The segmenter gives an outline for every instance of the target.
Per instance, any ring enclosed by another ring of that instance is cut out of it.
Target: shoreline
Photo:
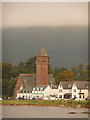
[[[45,100],[2,100],[1,102],[0,100],[0,105],[5,106],[30,106],[45,107],[53,107],[68,108],[84,108],[89,109],[90,107],[90,101],[73,101],[69,100],[67,101],[63,100],[59,101],[60,100],[54,101],[55,100],[50,101],[49,99],[49,101]]]
[[[25,104],[0,104],[0,106],[3,106],[1,107],[6,106],[27,106],[40,107],[51,107],[64,108],[68,108],[81,109],[89,109],[90,107],[83,107],[79,106],[73,107],[62,105],[56,106],[58,105],[37,105]]]

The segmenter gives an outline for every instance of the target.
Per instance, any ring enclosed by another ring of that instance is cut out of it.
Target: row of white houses
[[[40,99],[38,98],[42,99],[46,99],[48,100],[48,99],[52,100],[53,98],[53,100],[58,99],[71,99],[80,100],[84,100],[88,99],[89,95],[88,90],[89,82],[85,81],[77,81],[73,82],[60,82],[60,83],[57,87],[53,87],[48,85],[49,86],[44,86],[34,87],[32,90],[24,88],[23,89],[22,85],[17,93],[17,95],[16,99],[34,99],[32,98]]]

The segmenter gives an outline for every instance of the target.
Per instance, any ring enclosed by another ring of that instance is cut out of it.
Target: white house
[[[71,99],[80,100],[84,100],[88,98],[88,83],[90,82],[84,81],[79,81],[71,82],[63,81],[57,86],[49,86],[51,85],[45,86],[38,86],[33,88],[32,90],[24,88],[21,86],[17,93],[17,97],[15,98],[20,99],[30,99],[35,98],[48,99],[52,100],[61,99]]]
[[[64,81],[60,82],[60,83],[58,87],[58,98],[61,99],[68,99],[72,98],[72,88],[73,82],[69,82]]]
[[[22,88],[23,89],[21,89],[17,92],[17,96],[16,99],[30,99],[31,98],[31,94],[30,90]]]
[[[72,98],[75,98],[77,100],[84,100],[88,98],[88,83],[90,82],[84,81],[76,81],[73,83],[72,90]]]

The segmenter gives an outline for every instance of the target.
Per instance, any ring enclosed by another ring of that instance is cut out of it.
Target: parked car
[[[32,98],[32,100],[36,100],[38,98]]]
[[[38,98],[38,100],[42,100],[42,98]]]

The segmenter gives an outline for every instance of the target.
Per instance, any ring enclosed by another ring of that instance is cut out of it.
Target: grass
[[[44,106],[48,106],[63,107],[81,107],[79,108],[83,107],[86,108],[90,108],[90,101],[84,101],[70,100],[2,100],[4,101],[0,101],[0,104],[5,105],[29,105]]]

